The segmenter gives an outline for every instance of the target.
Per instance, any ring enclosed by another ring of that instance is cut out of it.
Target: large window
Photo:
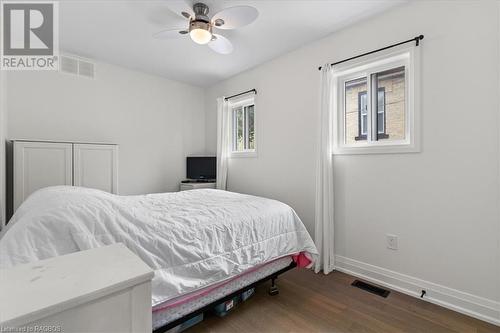
[[[255,107],[254,98],[237,102],[231,105],[232,115],[231,117],[232,121],[232,151],[233,155],[255,155],[256,149],[255,113]]]
[[[416,51],[412,48],[376,56],[357,63],[351,63],[335,69],[336,90],[335,95],[336,104],[335,109],[336,134],[334,145],[334,153],[377,153],[418,151],[417,131],[418,117],[416,105],[417,100]]]

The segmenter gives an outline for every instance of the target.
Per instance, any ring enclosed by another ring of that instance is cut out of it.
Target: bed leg
[[[271,279],[271,286],[268,291],[269,295],[274,296],[279,294],[279,290],[277,286],[275,285],[275,281],[277,278],[278,277],[274,277],[272,278]]]

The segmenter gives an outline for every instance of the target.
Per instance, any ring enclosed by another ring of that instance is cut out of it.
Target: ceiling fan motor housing
[[[193,10],[195,15],[195,21],[202,21],[208,23],[210,22],[210,18],[208,16],[209,11],[209,7],[206,4],[202,3],[197,3],[193,6]]]

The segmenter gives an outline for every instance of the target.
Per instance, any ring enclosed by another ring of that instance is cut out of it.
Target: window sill
[[[234,151],[236,152],[231,152],[230,157],[231,158],[244,158],[253,157],[257,157],[257,152],[255,151]]]
[[[357,147],[337,147],[333,149],[333,155],[356,155],[383,154],[393,154],[414,153],[418,153],[421,151],[419,147],[414,145],[406,144],[396,144],[392,145],[386,144],[388,145],[376,145]]]
[[[355,141],[363,141],[367,140],[367,136],[365,135],[359,135],[354,138]],[[377,139],[388,139],[389,137],[389,135],[384,133],[382,134],[377,134]]]

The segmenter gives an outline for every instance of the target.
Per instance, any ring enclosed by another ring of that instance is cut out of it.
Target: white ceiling
[[[147,1],[143,0],[130,1],[110,0],[105,1],[73,0],[62,0],[60,4],[60,48],[66,52],[143,71],[179,81],[201,86],[207,86],[283,54],[327,35],[354,22],[388,9],[401,2],[392,0],[310,1],[305,0],[279,1],[256,0],[240,1],[207,0],[203,2],[209,5],[212,14],[223,8],[239,4],[251,5],[258,9],[259,15],[256,21],[249,25],[236,30],[219,31],[233,42],[235,50],[231,55],[219,55],[206,46],[194,44],[188,37],[175,40],[159,40],[152,38],[152,34],[163,29],[188,26],[184,20],[170,11],[165,4],[168,0]]]

